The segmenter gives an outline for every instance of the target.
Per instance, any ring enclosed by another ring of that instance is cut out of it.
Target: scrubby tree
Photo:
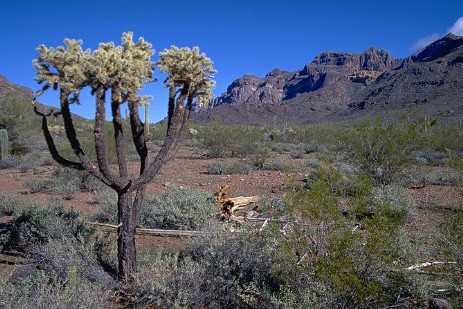
[[[123,33],[121,46],[117,46],[113,43],[100,43],[99,48],[93,51],[82,49],[80,40],[65,39],[65,47],[51,48],[42,45],[38,47],[39,56],[32,62],[37,72],[36,81],[44,86],[37,92],[37,96],[49,88],[59,90],[60,109],[46,108],[39,104],[35,105],[35,112],[42,117],[42,129],[50,152],[55,160],[62,165],[80,170],[86,170],[118,193],[118,274],[121,279],[130,281],[136,270],[135,231],[145,194],[146,184],[152,180],[166,161],[172,158],[181,141],[187,126],[191,109],[194,104],[201,104],[211,99],[214,84],[213,77],[214,71],[211,60],[197,48],[182,48],[172,47],[161,52],[157,63],[151,62],[151,57],[154,53],[152,46],[141,38],[133,43],[133,33]],[[138,95],[145,82],[154,82],[153,73],[155,65],[167,74],[165,85],[169,90],[167,123],[168,127],[164,142],[157,155],[150,159],[145,136],[145,125],[140,119],[138,111],[139,106],[147,104],[148,98]],[[88,87],[92,90],[96,105],[94,128],[95,147],[97,162],[92,162],[82,147],[73,124],[73,116],[70,109],[71,104],[78,103],[81,90]],[[72,161],[60,155],[49,130],[47,118],[52,115],[62,117],[67,137],[78,160]],[[125,134],[121,112],[121,105],[127,103],[128,107],[132,140],[140,160],[139,176],[130,178],[125,151]],[[108,92],[109,96],[117,159],[117,166],[110,165],[106,151],[105,136],[106,103]]]

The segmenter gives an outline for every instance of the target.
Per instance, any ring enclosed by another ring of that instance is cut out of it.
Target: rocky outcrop
[[[404,68],[414,63],[421,62],[431,62],[438,59],[445,62],[450,63],[462,62],[461,53],[458,53],[458,49],[462,48],[463,42],[463,37],[458,36],[450,33],[427,46],[404,60],[400,66],[400,68]]]
[[[17,85],[11,82],[4,77],[5,76],[0,75],[0,99],[4,98],[5,96],[13,94],[20,97],[28,100],[32,100],[34,96],[33,91],[29,88]]]
[[[369,83],[382,72],[393,69],[397,65],[397,61],[389,55],[386,51],[371,48],[359,54],[351,53],[329,52],[318,54],[312,62],[299,71],[293,72],[282,71],[277,68],[267,74],[264,78],[260,78],[250,75],[246,75],[232,82],[227,91],[212,102],[211,106],[214,107],[224,104],[248,104],[255,105],[276,103],[293,98],[300,94],[315,91],[321,88],[334,83],[343,78],[347,78],[353,82],[359,82],[365,84]]]
[[[236,104],[240,103],[253,104],[266,104],[279,102],[283,100],[284,96],[283,89],[289,79],[293,74],[289,72],[280,71],[279,69],[275,69],[267,74],[263,79],[250,75],[246,75],[232,82],[232,84],[227,88],[227,92],[223,94],[212,102],[212,106],[217,106],[223,104]]]
[[[295,74],[286,87],[286,92],[285,99],[291,99],[301,93],[314,91],[326,86],[334,83],[343,78],[358,74],[358,72],[375,72],[369,76],[377,76],[383,72],[393,69],[397,64],[397,60],[393,59],[385,50],[379,50],[371,48],[359,54],[351,53],[328,52],[319,54],[311,63]],[[358,82],[357,78],[352,81]]]
[[[445,105],[450,106],[463,101],[463,38],[450,34],[438,40],[404,60],[396,70],[387,71],[376,79],[371,85],[363,90],[356,99],[360,101],[349,103],[350,107],[365,109],[386,108],[386,106],[407,106],[411,104],[434,104],[433,108],[442,109]],[[450,113],[453,108],[446,108]]]

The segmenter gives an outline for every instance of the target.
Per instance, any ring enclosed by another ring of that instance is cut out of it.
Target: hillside
[[[262,78],[246,75],[235,80],[222,95],[213,100],[208,109],[199,110],[192,117],[195,122],[202,123],[218,120],[225,123],[238,124],[276,124],[285,122],[294,123],[308,123],[324,121],[340,121],[387,114],[391,115],[414,104],[418,104],[425,113],[451,120],[458,118],[463,110],[463,38],[449,34],[403,60],[393,58],[387,51],[371,48],[361,53],[324,52],[316,56],[312,62],[296,72],[289,72],[275,69]]]

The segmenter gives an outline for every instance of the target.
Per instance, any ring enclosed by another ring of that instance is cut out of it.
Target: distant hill
[[[208,108],[199,110],[191,116],[196,123],[205,123],[216,120],[231,124],[276,124],[285,122],[299,124],[326,121],[337,121],[369,117],[376,115],[391,115],[414,104],[419,105],[426,114],[452,120],[463,115],[463,37],[449,34],[405,59],[394,59],[387,51],[371,48],[361,53],[326,52],[317,55],[312,62],[296,72],[289,72],[275,69],[262,78],[246,75],[235,80],[222,95],[214,99]]]

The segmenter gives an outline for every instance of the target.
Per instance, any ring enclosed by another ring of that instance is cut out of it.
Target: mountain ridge
[[[193,122],[204,123],[215,121],[232,124],[307,123],[337,120],[377,115],[388,114],[408,108],[413,104],[419,104],[427,114],[449,117],[457,117],[456,112],[462,111],[463,99],[463,38],[449,33],[403,60],[394,58],[386,51],[374,48],[370,48],[360,53],[324,52],[319,54],[309,63],[299,70],[291,72],[274,69],[263,78],[250,75],[245,75],[233,81],[224,93],[213,100],[208,108],[199,110],[192,115]]]

